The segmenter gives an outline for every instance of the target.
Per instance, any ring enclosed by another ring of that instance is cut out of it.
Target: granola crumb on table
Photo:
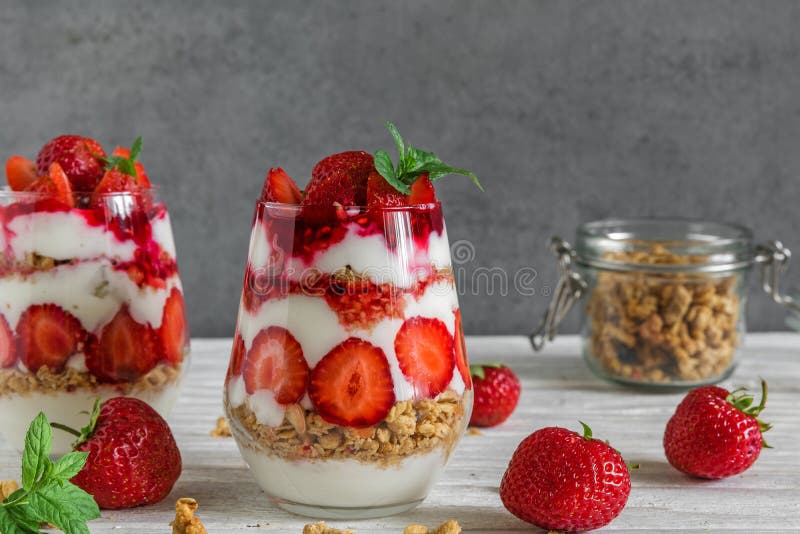
[[[348,529],[343,529],[343,530],[327,526],[324,520],[316,523],[310,524],[306,524],[303,529],[303,534],[355,534],[354,530]]]
[[[194,512],[198,508],[198,504],[196,500],[192,498],[180,498],[176,503],[175,509],[176,511],[175,518],[170,524],[173,528],[173,534],[207,534],[207,531],[199,518],[195,517]]]
[[[210,435],[212,437],[220,438],[231,437],[232,435],[230,429],[226,420],[224,417],[218,417],[215,428],[211,430]]]
[[[0,481],[0,503],[7,498],[12,494],[19,489],[18,483],[14,480],[8,480],[4,481]]]
[[[458,534],[462,531],[461,527],[457,521],[452,519],[444,522],[433,530],[429,530],[428,527],[421,525],[410,525],[404,528],[403,534]]]

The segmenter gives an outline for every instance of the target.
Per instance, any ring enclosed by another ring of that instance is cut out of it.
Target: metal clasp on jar
[[[787,248],[779,241],[771,241],[764,245],[759,245],[756,249],[754,263],[761,265],[761,284],[763,291],[769,295],[774,301],[787,307],[796,312],[800,312],[800,304],[793,297],[781,293],[779,286],[781,277],[788,267],[791,257],[791,251]]]

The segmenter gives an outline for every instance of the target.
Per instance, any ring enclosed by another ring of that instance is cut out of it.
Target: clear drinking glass
[[[440,203],[397,208],[324,208],[258,202],[254,220],[236,334],[224,394],[225,411],[238,446],[261,488],[283,508],[304,515],[347,518],[379,517],[409,509],[421,502],[443,471],[468,422],[473,400],[447,237]]]
[[[50,419],[79,429],[85,422],[83,411],[90,411],[95,399],[122,395],[140,398],[166,416],[174,404],[187,363],[189,344],[184,303],[168,211],[154,189],[143,193],[74,194],[74,207],[42,194],[0,190],[0,393],[1,434],[20,451],[28,424],[42,409]],[[53,454],[69,452],[72,435],[54,431]]]

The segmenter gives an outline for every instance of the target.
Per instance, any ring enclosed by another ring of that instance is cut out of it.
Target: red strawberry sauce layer
[[[20,271],[19,267],[12,264],[13,253],[10,249],[10,240],[16,234],[8,227],[16,217],[38,213],[51,213],[68,212],[78,215],[90,226],[108,228],[120,242],[133,241],[137,246],[132,260],[121,262],[111,257],[109,258],[115,270],[124,271],[141,287],[147,285],[158,288],[165,288],[165,281],[177,273],[177,263],[152,237],[152,222],[166,216],[166,206],[162,204],[154,204],[147,209],[137,204],[125,206],[131,208],[116,215],[101,207],[71,208],[56,199],[46,198],[33,201],[23,201],[0,207],[0,221],[6,242],[5,264],[0,266],[0,275]],[[23,267],[22,274],[27,274]]]

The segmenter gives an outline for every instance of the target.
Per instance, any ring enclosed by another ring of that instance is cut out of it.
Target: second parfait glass
[[[472,406],[472,392],[446,230],[440,203],[398,207],[321,207],[259,202],[256,208],[235,339],[224,394],[225,411],[234,437],[261,488],[283,508],[306,516],[352,518],[378,517],[410,509],[422,501],[443,471],[468,422]]]

